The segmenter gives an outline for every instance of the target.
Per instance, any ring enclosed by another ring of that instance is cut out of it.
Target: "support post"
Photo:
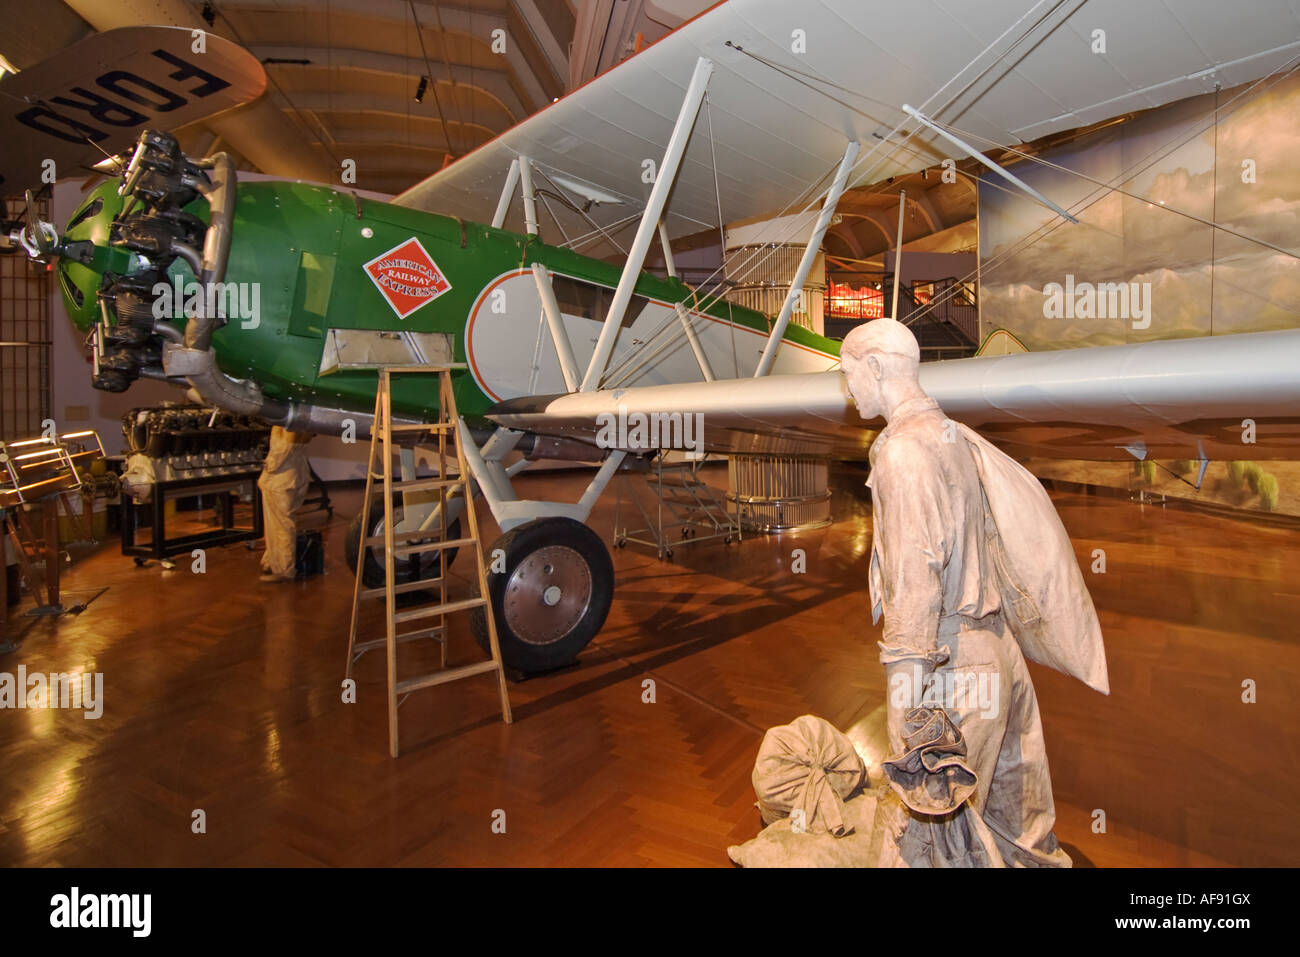
[[[502,228],[515,190],[520,180],[520,161],[516,158],[511,162],[505,183],[494,215],[491,224],[495,228]]]
[[[577,503],[578,507],[589,513],[626,457],[627,452],[620,449],[615,449],[610,451],[598,470],[596,475],[582,495]]]
[[[676,269],[667,229],[666,223],[661,219],[658,226],[658,233],[664,256],[666,269],[667,273],[670,278],[677,278],[678,275]]]
[[[798,300],[845,187],[859,150],[859,143],[854,139],[847,144],[835,177],[826,194],[821,211],[795,274],[791,281],[789,292],[770,333],[769,338],[755,371],[754,377],[761,377],[768,374],[774,362],[795,305]]]
[[[580,392],[596,389],[610,357],[650,243],[657,229],[688,142],[714,66],[711,60],[701,57],[697,62],[647,204],[607,314],[604,325],[582,382]]]
[[[674,305],[682,328],[693,352],[705,381],[715,381],[715,376],[689,315],[688,311],[683,303],[679,302]],[[657,229],[665,260],[666,270],[670,278],[677,278],[678,276],[667,230],[666,223],[661,219]]]
[[[677,302],[675,307],[679,320],[705,380],[711,382],[715,380],[714,372],[693,325],[688,311],[683,303]]]
[[[551,280],[544,266],[539,263],[533,263],[531,267],[541,301],[543,311],[557,355],[566,387],[569,392],[576,392],[581,385],[576,360],[563,324],[563,318],[557,302]]]
[[[538,225],[535,196],[533,185],[531,160],[527,156],[522,156],[518,159],[525,218],[526,232],[531,235],[538,235]]]
[[[901,267],[905,202],[905,190],[900,189],[899,200],[898,226],[896,236],[892,300],[890,317],[897,320],[898,316],[898,308],[899,292],[901,285]]]

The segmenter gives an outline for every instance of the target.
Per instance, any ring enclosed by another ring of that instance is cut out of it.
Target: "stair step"
[[[495,670],[498,666],[493,659],[473,664],[411,678],[398,682],[395,688],[395,694],[400,695],[424,688]]]

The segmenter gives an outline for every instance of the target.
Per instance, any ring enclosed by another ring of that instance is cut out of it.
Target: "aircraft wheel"
[[[399,583],[439,577],[439,552],[432,551],[394,559],[395,581]],[[363,572],[363,584],[367,587],[382,587],[385,582],[384,551],[382,544],[365,549],[365,568]],[[344,540],[344,550],[348,567],[355,575],[362,537],[361,516],[359,511],[348,525]],[[372,502],[370,512],[371,536],[383,536],[384,520],[382,496]],[[460,538],[460,521],[457,517],[448,527],[449,539]],[[403,513],[399,495],[395,495],[393,511],[395,521],[400,524]],[[447,549],[447,566],[450,567],[459,549]],[[430,540],[437,540],[440,526],[430,533]],[[412,540],[401,544],[415,544]]]
[[[503,661],[508,667],[527,673],[548,671],[571,663],[603,626],[613,597],[614,575],[610,554],[599,536],[582,523],[568,518],[553,517],[531,521],[506,533],[487,552],[504,551],[504,571],[488,571],[489,593]],[[481,609],[475,609],[472,622],[474,634],[481,647],[489,649],[486,618]]]

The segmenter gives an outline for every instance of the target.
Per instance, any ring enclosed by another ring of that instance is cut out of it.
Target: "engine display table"
[[[153,484],[153,492],[147,502],[139,503],[124,495],[121,508],[121,530],[122,554],[130,556],[160,560],[197,548],[219,546],[261,538],[264,533],[260,491],[256,485],[261,469],[208,477],[160,481]],[[199,495],[216,495],[219,526],[170,538],[166,535],[166,505],[168,501]],[[234,509],[236,497],[245,486],[252,486],[252,527],[236,527]],[[152,511],[152,540],[143,544],[136,543],[138,520],[145,509]]]

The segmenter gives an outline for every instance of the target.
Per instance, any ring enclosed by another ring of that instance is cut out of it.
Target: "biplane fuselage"
[[[224,317],[212,340],[220,369],[235,379],[256,382],[269,399],[365,412],[373,409],[378,365],[449,361],[467,365],[455,378],[460,413],[477,417],[501,399],[566,391],[554,349],[546,330],[531,265],[540,262],[550,274],[576,360],[586,366],[621,267],[542,242],[536,237],[362,198],[340,190],[288,181],[263,181],[238,184],[227,267],[213,304]],[[684,281],[642,273],[620,337],[628,351],[667,321],[677,322],[674,303],[685,303],[720,374],[750,376],[768,335],[768,320],[761,314],[724,301],[700,302]],[[148,265],[112,239],[113,223],[123,207],[116,178],[87,194],[64,231],[65,242],[89,241],[95,249],[90,257],[60,259],[56,268],[66,311],[80,329],[89,332],[102,316],[97,296],[105,273],[127,274]],[[619,368],[622,351],[611,358],[608,384],[647,385],[702,379],[694,354],[680,342],[651,362]],[[190,266],[178,256],[166,271],[167,285],[150,291],[157,317],[181,333],[201,289]],[[821,371],[836,360],[839,344],[791,324],[779,368],[786,372]],[[416,380],[394,386],[394,412],[413,418],[436,414],[437,400]],[[208,202],[200,196],[185,209],[207,222]]]

